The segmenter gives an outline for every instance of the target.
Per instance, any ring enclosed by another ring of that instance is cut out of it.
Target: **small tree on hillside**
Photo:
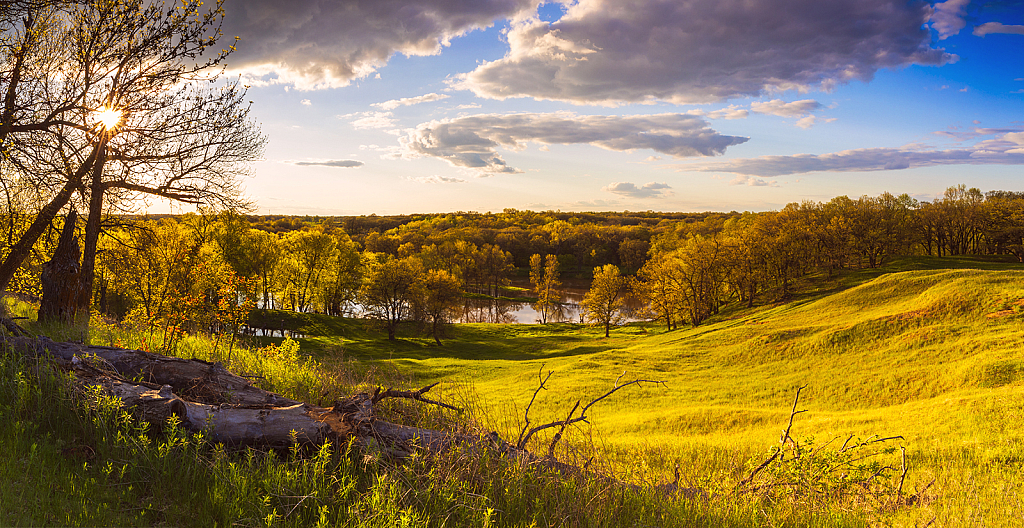
[[[610,325],[621,323],[622,317],[621,311],[624,306],[623,296],[627,283],[626,278],[621,275],[619,270],[615,265],[608,264],[602,267],[594,267],[594,276],[591,287],[581,303],[585,313],[586,319],[593,324],[603,325],[605,329],[605,336],[608,337],[610,333]]]
[[[559,280],[559,264],[556,256],[548,254],[544,260],[540,254],[534,254],[530,260],[530,280],[533,285],[538,298],[535,308],[541,316],[541,323],[545,324],[549,315],[557,309],[561,297],[557,289],[561,284]]]
[[[414,294],[416,310],[421,318],[430,324],[430,333],[437,345],[441,345],[440,337],[456,312],[463,307],[463,290],[461,282],[445,270],[427,270],[417,282],[414,289]]]
[[[423,273],[422,265],[417,258],[397,259],[389,255],[379,255],[368,264],[364,281],[359,294],[359,300],[367,311],[367,317],[378,320],[387,330],[389,340],[395,341],[398,324],[409,316],[411,309],[416,285]]]

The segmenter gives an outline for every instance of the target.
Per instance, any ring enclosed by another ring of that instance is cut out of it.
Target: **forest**
[[[590,279],[597,274],[614,274],[612,304],[585,303],[590,320],[607,326],[615,321],[623,293],[630,292],[644,303],[647,317],[674,328],[681,324],[698,325],[732,301],[746,306],[788,299],[792,280],[817,273],[827,277],[840,270],[878,267],[897,256],[1009,255],[1024,260],[1024,193],[979,190],[961,185],[948,188],[941,198],[928,203],[890,194],[791,204],[779,211],[756,213],[577,213],[518,211],[410,215],[397,217],[291,217],[246,215],[231,211],[155,217],[106,215],[98,242],[92,305],[99,313],[135,324],[158,325],[192,330],[235,332],[246,323],[248,309],[259,308],[362,317],[379,322],[393,340],[396,327],[406,320],[416,321],[438,340],[466,296],[524,298],[533,303],[542,317],[562,300],[558,288],[564,278]],[[54,249],[64,225],[56,220],[45,231],[12,281],[12,290],[28,296],[39,296],[41,268]],[[10,210],[4,218],[8,240],[17,240],[33,217]],[[529,277],[530,291],[507,290],[511,279]]]

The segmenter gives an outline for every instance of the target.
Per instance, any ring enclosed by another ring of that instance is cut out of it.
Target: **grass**
[[[1024,442],[1024,276],[1021,265],[1000,260],[960,258],[899,259],[883,269],[849,272],[820,280],[789,303],[728,312],[705,325],[668,332],[649,325],[620,326],[607,340],[595,329],[573,324],[529,325],[459,325],[444,346],[437,347],[411,333],[391,344],[353,321],[337,321],[332,333],[300,340],[303,349],[326,362],[339,357],[356,364],[388,363],[419,385],[438,381],[471,384],[498,431],[514,438],[523,411],[537,385],[540,370],[555,372],[530,413],[534,423],[561,418],[578,399],[588,400],[606,392],[618,377],[667,380],[667,388],[631,389],[597,405],[591,413],[593,428],[576,431],[581,437],[594,436],[608,452],[621,452],[622,471],[638,448],[661,455],[649,457],[650,480],[669,479],[674,465],[679,462],[686,479],[699,483],[707,472],[729,471],[777,439],[786,422],[795,388],[806,384],[795,434],[826,438],[850,435],[903,435],[911,466],[908,489],[928,489],[935,499],[886,517],[892,522],[923,525],[932,520],[944,526],[1024,524],[1021,465]],[[725,453],[709,461],[707,453]]]
[[[360,457],[337,447],[325,469],[306,484],[270,484],[272,474],[303,474],[316,455],[271,458],[266,454],[218,454],[213,446],[191,447],[196,474],[220,484],[197,488],[171,470],[145,469],[149,476],[232,504],[230,511],[213,508],[194,522],[166,516],[159,501],[136,512],[118,513],[114,524],[222,524],[317,524],[320,507],[328,506],[324,520],[348,526],[398,525],[593,526],[738,526],[783,525],[1012,526],[1024,524],[1024,450],[1024,273],[1020,265],[992,259],[899,259],[885,268],[821,277],[789,303],[726,311],[706,325],[669,332],[652,325],[619,326],[607,340],[599,329],[564,323],[544,325],[458,325],[440,348],[408,327],[391,343],[359,321],[287,312],[263,314],[301,335],[298,353],[280,338],[259,338],[256,346],[232,352],[236,367],[263,375],[267,383],[292,396],[320,402],[372,381],[413,387],[441,380],[444,396],[464,402],[473,420],[514,440],[541,371],[554,373],[529,414],[534,424],[562,418],[578,398],[587,401],[608,391],[618,377],[666,380],[667,387],[627,388],[590,410],[591,426],[573,429],[559,456],[583,461],[598,453],[605,470],[629,481],[651,485],[669,480],[678,465],[684,486],[718,492],[709,499],[669,499],[656,494],[609,490],[598,481],[574,482],[455,452],[446,461],[417,461],[400,468],[361,464]],[[819,444],[837,436],[902,435],[909,465],[905,489],[914,501],[900,508],[867,498],[818,502],[794,492],[755,497],[724,495],[760,461],[785,428],[795,388],[806,385],[792,434],[800,443],[813,436]],[[85,506],[41,503],[23,517],[0,517],[0,524],[48,524],[41,511],[86,512],[65,524],[110,524],[101,508],[83,496],[138,508],[156,494],[132,495],[89,463],[82,470],[52,455],[95,434],[74,398],[67,396],[60,417],[37,419],[3,411],[4,476],[19,475],[15,461],[41,457],[53,476],[37,476],[29,490],[68,488],[68,474],[82,494],[69,496]],[[19,395],[21,379],[45,395],[63,386],[32,374],[39,368],[7,358],[3,390]],[[225,360],[226,346],[192,338],[179,341],[177,354]],[[91,333],[93,340],[138,346],[141,334],[105,327]],[[0,499],[39,500],[44,494],[0,484]],[[45,408],[40,395],[19,404],[25,409]],[[73,434],[45,424],[79,422]],[[549,438],[540,434],[532,448],[544,452]],[[571,508],[582,496],[592,503],[587,509]],[[316,496],[296,507],[288,497]],[[138,426],[126,421],[114,427],[129,431]],[[170,440],[148,433],[156,445]],[[107,455],[107,459],[126,460],[124,453]]]

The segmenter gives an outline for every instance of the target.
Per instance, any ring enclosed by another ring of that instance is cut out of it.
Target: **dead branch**
[[[794,419],[796,415],[806,411],[804,410],[797,411],[796,407],[798,404],[800,393],[808,385],[798,387],[794,400],[791,413],[788,424],[780,440],[781,446],[773,452],[771,456],[763,462],[735,487],[739,489],[751,482],[755,477],[759,473],[775,460],[782,456],[787,440],[792,440],[790,434]]]
[[[795,416],[806,411],[804,410],[797,411],[796,407],[797,407],[801,391],[807,386],[806,384],[797,388],[791,413],[787,427],[782,436],[780,441],[783,449],[788,441],[792,441],[795,447],[796,442],[791,438],[790,433]],[[780,456],[784,456],[781,448],[780,450]]]
[[[462,409],[437,401],[422,397],[428,391],[439,384],[439,382],[424,387],[415,391],[400,391],[389,388],[383,392],[379,386],[375,391],[370,403],[375,404],[386,398],[404,398],[439,406],[453,411],[461,412]]]
[[[561,438],[569,422],[568,422],[579,406],[580,402],[579,399],[570,411],[566,419],[559,430],[554,436],[549,446],[548,453],[548,458],[554,458],[554,452],[556,444]]]
[[[517,449],[523,450],[531,437],[536,433],[542,430],[555,427],[562,427],[573,424],[581,422],[585,422],[589,423],[586,414],[590,407],[615,393],[617,391],[631,385],[642,385],[643,382],[663,385],[667,384],[663,381],[638,379],[619,386],[617,381],[615,387],[603,395],[591,401],[581,410],[580,415],[574,418],[570,417],[565,420],[556,421],[534,427],[517,443]]]
[[[538,388],[534,392],[530,402],[527,407],[524,414],[524,425],[517,438],[516,443],[517,446],[521,445],[524,434],[526,433],[530,425],[529,412],[537,396],[542,389],[546,389],[545,385],[553,372],[549,371],[547,376],[541,379],[543,368],[542,364],[538,372],[538,378],[540,381]]]

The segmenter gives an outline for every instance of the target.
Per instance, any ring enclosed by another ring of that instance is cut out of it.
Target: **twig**
[[[755,476],[768,466],[772,462],[782,455],[787,439],[791,440],[790,433],[795,416],[800,413],[805,412],[805,410],[796,411],[801,391],[808,385],[803,385],[798,388],[795,396],[791,413],[788,425],[783,434],[780,440],[781,445],[772,455],[756,468],[752,471],[750,475],[737,484],[736,489],[740,488],[751,482]]]
[[[517,439],[517,447],[522,441],[523,435],[527,432],[530,423],[529,416],[529,411],[541,389],[546,389],[545,384],[552,374],[553,372],[549,370],[547,377],[544,377],[541,381],[541,377],[544,365],[541,366],[538,372],[538,378],[541,382],[535,391],[531,400],[526,409],[524,416],[524,425]]]
[[[902,492],[902,488],[904,484],[905,478],[908,471],[908,467],[906,463],[906,452],[905,448],[902,444],[900,447],[901,451],[901,460],[902,472],[899,485],[897,491],[897,503],[899,503],[901,499]]]
[[[800,413],[806,412],[806,410],[796,411],[801,391],[808,385],[805,385],[798,387],[794,400],[791,414],[788,425],[781,439],[781,443],[785,446],[787,439],[792,440],[790,433],[795,416]]]
[[[548,455],[549,458],[554,458],[554,453],[555,447],[557,443],[561,438],[564,431],[568,424],[568,420],[572,417],[576,410],[579,406],[581,400],[577,400],[576,404],[574,406],[570,411],[566,419],[563,423],[560,429],[554,436],[549,446]]]
[[[389,388],[383,392],[379,386],[375,391],[370,403],[375,404],[385,398],[393,397],[410,399],[439,406],[445,408],[456,411],[461,411],[461,409],[441,402],[424,398],[423,395],[431,389],[439,384],[439,382],[427,386],[415,391],[400,391]]]
[[[535,427],[529,430],[525,436],[517,444],[517,448],[522,450],[534,434],[542,430],[554,427],[564,426],[574,424],[580,422],[587,422],[586,414],[590,407],[621,389],[634,384],[640,385],[644,382],[665,385],[664,381],[638,379],[622,385],[617,384],[614,388],[603,395],[591,401],[581,410],[580,415],[574,418],[568,418],[564,420],[552,422]]]

